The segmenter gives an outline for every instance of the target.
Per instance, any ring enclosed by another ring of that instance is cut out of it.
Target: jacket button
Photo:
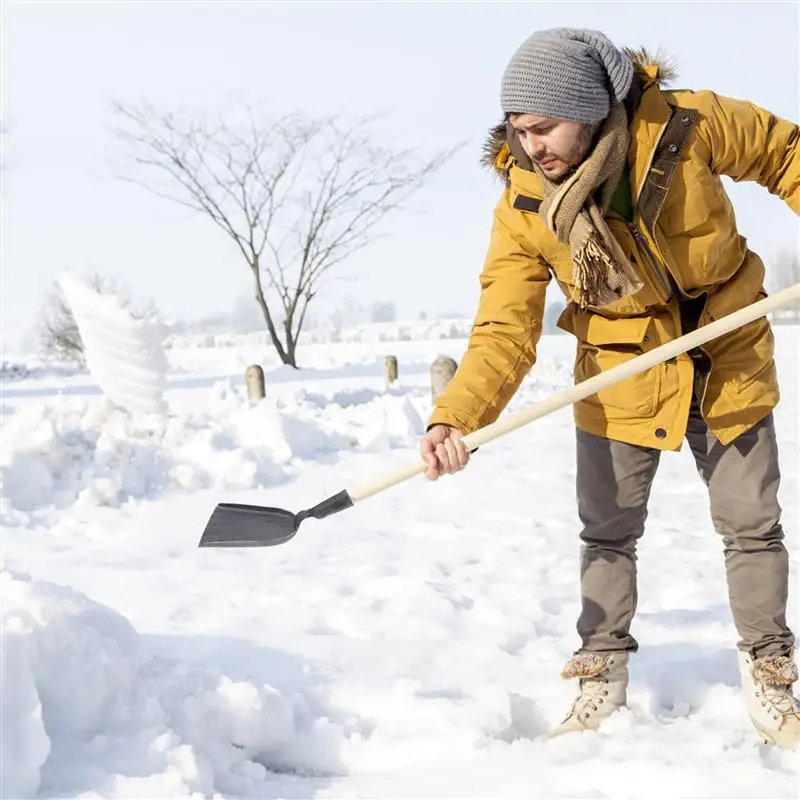
[[[670,144],[668,148],[669,152],[674,153],[678,152],[678,146],[674,144]]]
[[[662,439],[666,437],[667,433],[665,429],[661,428],[657,428],[655,431],[655,435],[658,439]]]

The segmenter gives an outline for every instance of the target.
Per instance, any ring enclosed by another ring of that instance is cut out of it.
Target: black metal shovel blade
[[[288,541],[296,534],[301,520],[294,514],[284,509],[227,503],[217,505],[210,517],[199,543],[199,547],[251,547],[280,545]]]
[[[218,504],[210,517],[199,543],[199,547],[256,547],[280,545],[293,538],[303,520],[308,517],[321,519],[353,506],[353,501],[345,490],[328,498],[312,508],[296,514],[284,509],[241,504],[225,503]]]

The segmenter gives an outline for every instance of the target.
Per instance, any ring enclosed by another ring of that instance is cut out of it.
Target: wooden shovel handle
[[[800,301],[800,283],[796,283],[765,298],[632,359],[577,384],[565,391],[505,416],[493,423],[465,436],[462,441],[469,450],[485,445],[518,428],[587,397],[654,366],[744,325],[794,301]],[[357,502],[424,472],[427,467],[421,458],[347,492],[353,501]]]

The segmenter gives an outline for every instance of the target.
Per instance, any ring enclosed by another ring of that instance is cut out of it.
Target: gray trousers
[[[738,647],[756,656],[789,654],[795,639],[786,622],[789,568],[780,520],[781,510],[777,498],[780,477],[776,437],[772,414],[725,447],[707,428],[695,399],[692,404],[686,437],[699,473],[708,488],[712,521],[718,534],[722,535],[730,607],[740,639]],[[636,545],[644,530],[648,499],[661,452],[657,450],[610,440],[578,430],[577,435],[577,478],[578,512],[582,524],[581,569],[582,609],[577,626],[584,652],[635,651],[639,648],[629,630],[637,605]],[[669,575],[664,580],[680,581],[681,575]]]

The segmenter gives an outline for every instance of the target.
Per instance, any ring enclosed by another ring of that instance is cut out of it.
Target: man
[[[495,210],[489,251],[481,276],[481,297],[467,351],[454,378],[436,404],[421,449],[430,479],[462,469],[470,459],[460,437],[496,420],[535,361],[547,286],[552,276],[570,301],[558,324],[578,338],[574,377],[579,382],[763,297],[764,265],[739,234],[720,176],[757,182],[800,213],[800,129],[757,106],[704,91],[669,91],[661,87],[670,71],[641,52],[617,49],[600,31],[558,29],[533,33],[514,54],[501,81],[503,124],[494,129],[485,154],[507,185]],[[708,490],[713,524],[723,538],[730,605],[740,640],[738,644],[743,693],[752,722],[763,739],[791,749],[800,741],[800,707],[791,690],[799,675],[793,659],[794,636],[785,623],[789,575],[778,501],[779,465],[772,411],[779,398],[770,324],[763,318],[576,404],[577,502],[582,524],[580,646],[563,669],[563,677],[578,680],[577,699],[555,734],[593,729],[626,702],[629,657],[638,647],[629,630],[636,606],[636,542],[643,533],[648,497],[662,450],[677,450],[685,438]]]

